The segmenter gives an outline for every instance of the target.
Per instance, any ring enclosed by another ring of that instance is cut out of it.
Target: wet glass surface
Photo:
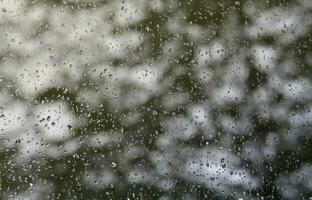
[[[0,199],[60,199],[157,199],[161,200],[234,199],[240,200],[277,199],[312,199],[312,34],[312,0],[269,0],[265,1],[241,0],[77,0],[0,0]]]

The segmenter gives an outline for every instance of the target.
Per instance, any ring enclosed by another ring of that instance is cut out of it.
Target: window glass
[[[42,200],[47,199],[65,200],[70,199],[151,199],[168,200],[231,199],[235,200],[286,199],[292,200],[312,198],[312,55],[312,1],[308,0],[126,0],[0,0],[0,199]]]

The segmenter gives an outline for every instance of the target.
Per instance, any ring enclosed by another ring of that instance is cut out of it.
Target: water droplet
[[[111,162],[110,166],[113,168],[114,168],[118,165],[114,162]]]

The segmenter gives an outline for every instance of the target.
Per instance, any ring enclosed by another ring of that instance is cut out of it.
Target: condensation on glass
[[[230,199],[237,200],[280,199],[295,200],[312,198],[312,37],[312,0],[302,0],[146,0],[0,0],[0,199],[8,200],[75,199],[150,199],[169,200]]]

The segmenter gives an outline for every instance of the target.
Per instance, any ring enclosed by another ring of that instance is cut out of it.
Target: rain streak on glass
[[[0,200],[27,199],[36,200],[135,199],[139,200],[212,199],[240,200],[277,199],[295,200],[312,199],[312,1],[308,0],[141,0],[0,0]]]

